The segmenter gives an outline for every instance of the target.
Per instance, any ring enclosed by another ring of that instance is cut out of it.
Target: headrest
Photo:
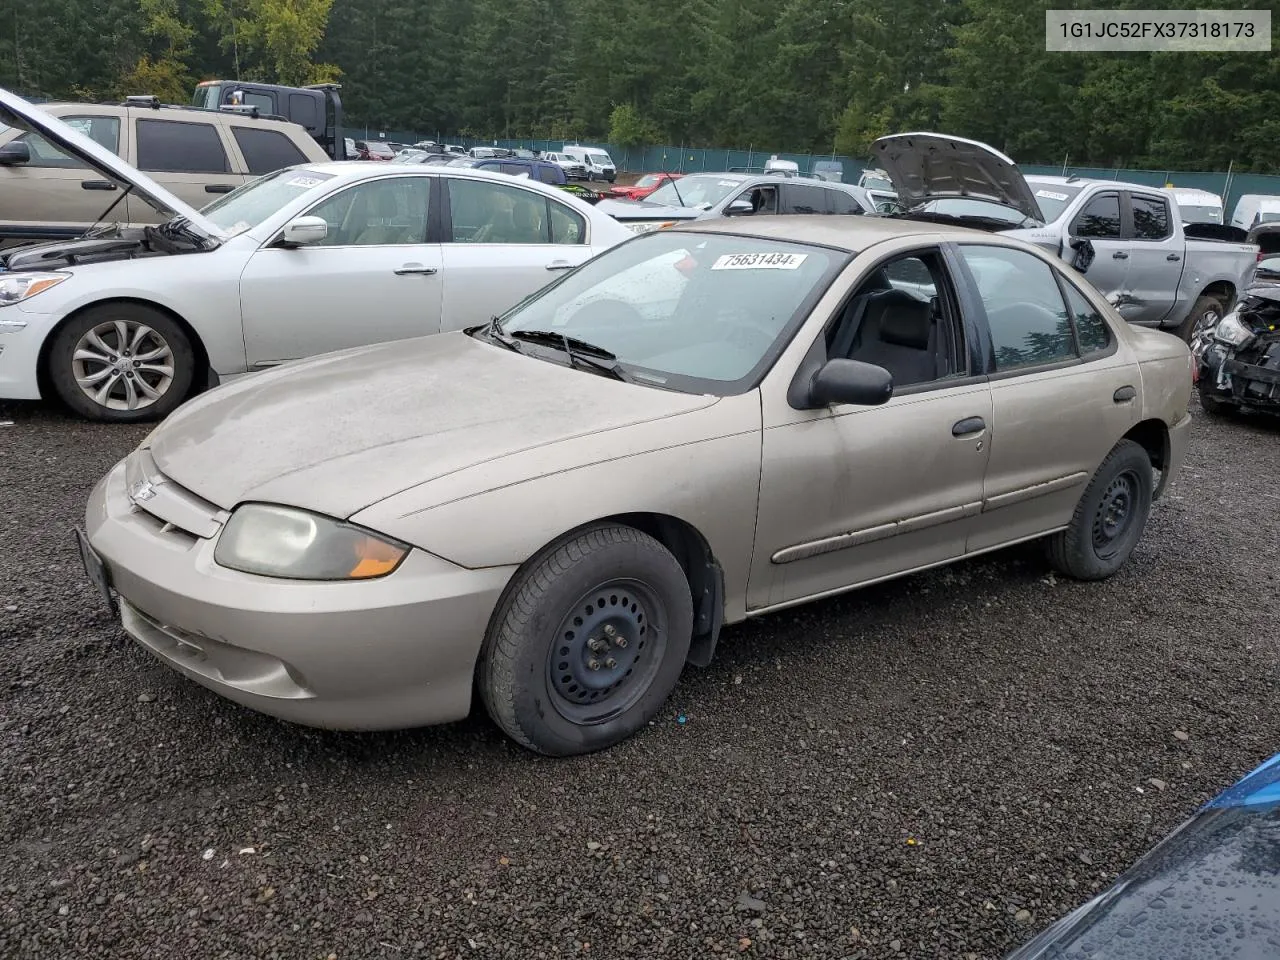
[[[933,317],[929,304],[912,298],[908,295],[906,299],[893,298],[892,302],[886,302],[881,305],[883,312],[880,319],[879,336],[883,342],[921,350],[928,350]]]

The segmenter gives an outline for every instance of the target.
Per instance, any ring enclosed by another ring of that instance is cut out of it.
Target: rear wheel
[[[1153,487],[1153,472],[1150,459],[1145,449],[1133,441],[1123,439],[1112,450],[1100,466],[1082,495],[1067,529],[1049,538],[1046,545],[1048,558],[1053,568],[1078,580],[1101,580],[1113,575],[1125,564],[1142,535],[1149,513]]]
[[[194,351],[186,334],[172,318],[144,304],[116,303],[90,308],[66,323],[56,334],[48,356],[47,373],[58,395],[69,407],[89,419],[108,422],[137,422],[161,419],[181,404],[191,389],[194,373]]]
[[[1189,315],[1178,328],[1177,335],[1187,343],[1192,344],[1195,338],[1215,328],[1225,314],[1225,306],[1217,297],[1205,295],[1197,299]]]
[[[676,558],[655,539],[633,528],[604,524],[568,538],[538,557],[509,589],[491,625],[481,653],[477,686],[490,717],[513,739],[536,752],[557,756],[582,754],[614,745],[642,728],[658,712],[680,676],[691,643],[693,616],[689,584]]]

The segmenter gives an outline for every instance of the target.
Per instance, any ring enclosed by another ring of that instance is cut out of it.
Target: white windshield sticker
[[[711,270],[760,269],[772,269],[795,270],[806,260],[808,255],[778,252],[770,253],[751,253],[720,256],[712,266]]]
[[[297,176],[285,182],[287,186],[309,188],[323,183],[329,177],[301,176]]]
[[[737,186],[741,181],[734,181],[720,180],[718,182],[718,186],[726,187],[730,187]]]
[[[1057,192],[1054,192],[1046,190],[1040,190],[1035,193],[1036,197],[1044,198],[1059,201],[1066,201],[1069,199],[1069,195]]]

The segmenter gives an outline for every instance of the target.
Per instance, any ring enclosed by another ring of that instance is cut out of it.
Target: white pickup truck
[[[1024,177],[1011,159],[983,143],[936,134],[916,133],[881,137],[872,148],[895,185],[904,215],[956,220],[1030,241],[1077,265],[1130,323],[1167,329],[1190,342],[1197,329],[1214,327],[1252,280],[1259,248],[1245,241],[1246,233],[1212,223],[1184,227],[1175,198],[1160,188],[1122,182],[1055,177]]]

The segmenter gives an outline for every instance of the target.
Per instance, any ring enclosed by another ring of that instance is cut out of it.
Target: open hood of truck
[[[872,149],[877,163],[888,175],[898,194],[899,201],[909,210],[930,200],[955,197],[989,201],[1008,207],[1037,222],[1042,215],[1030,187],[1012,159],[981,142],[936,133],[914,132],[883,137],[873,142]]]
[[[87,165],[122,188],[129,188],[131,196],[140,198],[167,220],[176,216],[184,217],[192,227],[217,240],[225,240],[227,234],[197,211],[104,147],[39,107],[0,87],[0,123],[22,130],[37,133],[54,145]]]

